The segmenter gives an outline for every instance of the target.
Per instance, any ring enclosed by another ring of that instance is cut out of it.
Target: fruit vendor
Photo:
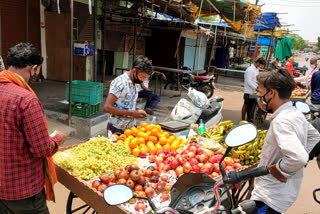
[[[266,64],[266,60],[262,57],[261,57],[257,59],[256,60],[250,67],[246,69],[244,76],[244,103],[242,109],[242,120],[247,120],[247,121],[252,122],[253,118],[250,118],[250,113],[254,104],[256,103],[255,99],[251,99],[249,98],[250,94],[252,94],[256,92],[257,84],[256,77],[259,73],[259,69],[263,69],[264,68]],[[246,119],[246,115],[247,115],[247,119]]]
[[[290,100],[291,93],[295,87],[295,83],[291,74],[284,69],[281,69],[273,71],[260,73],[257,77],[258,83],[257,92],[261,95],[258,99],[258,104],[262,110],[272,113],[270,127],[266,136],[264,145],[262,150],[260,164],[262,166],[268,166],[270,170],[270,174],[265,176],[259,177],[255,179],[255,184],[251,199],[256,201],[259,209],[258,213],[284,213],[295,201],[298,195],[302,181],[304,168],[308,161],[309,155],[308,155],[320,139],[320,135],[314,128],[305,118],[305,117],[299,110],[295,108]],[[310,136],[313,132],[314,136]]]
[[[0,214],[23,214],[27,213],[48,214],[49,212],[47,207],[46,200],[54,200],[53,185],[58,181],[55,173],[53,161],[51,156],[57,152],[59,146],[65,141],[66,137],[63,133],[59,132],[53,137],[49,137],[46,118],[39,100],[28,84],[29,79],[40,70],[43,59],[40,55],[38,51],[33,45],[25,43],[21,43],[9,49],[7,60],[8,70],[0,71],[0,174]],[[43,188],[46,184],[46,190]]]
[[[319,105],[320,103],[320,71],[318,70],[312,75],[311,84],[311,103],[314,104]]]
[[[294,69],[293,64],[295,60],[294,57],[290,57],[287,63],[285,68],[288,70],[291,75],[293,75],[294,71]]]
[[[138,97],[141,98],[147,98],[147,103],[146,101],[145,109],[146,113],[152,115],[154,114],[153,110],[157,105],[160,101],[160,97],[158,95],[148,88],[150,79],[148,78],[144,80],[142,84],[140,84],[141,88],[140,86]],[[166,80],[166,76],[162,72],[154,71],[153,74],[162,75],[162,79],[165,80]]]
[[[148,79],[152,72],[152,62],[146,57],[142,56],[138,56],[134,62],[131,70],[119,76],[111,82],[109,93],[104,106],[104,111],[110,114],[109,122],[107,128],[110,131],[115,134],[122,134],[125,129],[129,129],[137,124],[135,118],[143,118],[147,117],[147,113],[143,110],[136,110],[136,103],[138,96],[139,89],[144,80]]]
[[[308,88],[312,87],[311,86],[311,82],[313,74],[317,71],[318,71],[318,66],[317,62],[318,58],[316,57],[312,57],[314,58],[310,59],[310,67],[311,69],[306,72],[306,75],[301,77],[295,78],[294,79],[296,83],[299,83]]]

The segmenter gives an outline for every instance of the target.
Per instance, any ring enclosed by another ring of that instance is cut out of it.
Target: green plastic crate
[[[86,103],[91,105],[95,105],[101,103],[103,100],[103,83],[93,82],[79,80],[75,80],[73,81],[72,82],[72,102]],[[67,84],[66,96],[66,100],[69,100],[69,81]]]
[[[100,103],[95,105],[92,105],[80,103],[72,103],[72,115],[82,117],[89,117],[99,112],[100,107]]]

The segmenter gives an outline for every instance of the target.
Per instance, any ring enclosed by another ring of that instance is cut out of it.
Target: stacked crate
[[[75,80],[73,81],[72,82],[72,115],[83,117],[89,117],[95,114],[99,111],[100,107],[100,104],[103,100],[103,83],[84,81],[79,80]],[[66,99],[69,100],[69,84],[68,82],[66,93]]]

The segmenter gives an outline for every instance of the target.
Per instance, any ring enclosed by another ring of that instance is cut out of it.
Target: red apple
[[[153,172],[152,170],[152,176],[156,176],[159,177],[160,173],[158,170],[154,170]]]
[[[200,168],[205,165],[202,163],[198,163],[198,165]]]
[[[145,192],[147,197],[150,198],[152,198],[154,194],[154,189],[151,187],[147,187],[146,189],[145,187]]]
[[[234,163],[233,166],[234,169],[238,169],[238,168],[242,167],[240,163]]]
[[[180,164],[181,165],[182,165],[186,162],[188,161],[184,158],[183,157],[179,157],[178,160]]]
[[[162,162],[158,163],[157,164],[158,170],[160,170],[160,171],[164,168],[165,164]]]
[[[133,181],[134,180],[128,179],[126,183],[126,185],[132,189],[134,189],[135,185],[135,182]]]
[[[175,159],[171,161],[170,165],[172,169],[176,169],[179,165],[180,164],[178,160],[176,159]]]
[[[207,162],[206,164],[205,162],[205,166],[208,168],[210,172],[209,172],[210,174],[213,170],[213,168],[214,168],[212,163]]]
[[[144,212],[146,207],[146,205],[144,203],[140,202],[139,202],[135,205],[135,209],[136,211],[140,211]]]
[[[214,163],[213,166],[213,171],[217,173],[221,172],[220,171],[220,168],[218,163]]]
[[[187,155],[187,160],[189,160],[195,157],[195,153],[193,152],[189,152]]]
[[[211,174],[213,178],[218,176],[220,175],[216,172],[214,172]]]
[[[145,177],[149,177],[150,178],[152,174],[152,170],[151,169],[147,169],[146,171],[145,169]]]
[[[168,162],[171,163],[171,161],[175,159],[173,156],[169,156],[166,160],[170,161]]]
[[[130,167],[129,173],[130,172],[134,170],[139,170],[139,169],[138,165],[134,164],[131,164]]]
[[[210,174],[209,168],[205,166],[204,166],[200,168],[200,172],[203,173]]]
[[[164,174],[165,175],[161,175],[161,177],[160,177],[162,181],[167,181],[168,179],[168,175]]]
[[[117,183],[118,184],[126,184],[127,181],[124,179],[122,178],[118,180]]]
[[[164,189],[166,190],[164,191],[170,192],[171,189],[173,185],[169,184],[167,184],[168,185],[165,185]]]
[[[211,164],[218,163],[220,160],[218,155],[214,155],[209,158],[209,162],[213,163]]]
[[[146,183],[146,178],[145,177],[141,175],[139,179],[137,181],[138,184],[143,185]]]
[[[192,167],[193,171],[199,173],[200,172],[200,168],[199,165],[195,164],[197,165],[192,165]]]
[[[221,154],[217,154],[216,156],[218,161],[216,162],[219,162],[223,157],[223,155]]]
[[[162,157],[158,156],[156,158],[156,163],[160,163],[164,161]]]
[[[158,155],[164,152],[163,151],[162,149],[161,149],[157,151],[156,155]]]
[[[124,178],[124,179],[128,180],[129,176],[129,173],[126,171],[124,170],[120,172],[118,176],[118,179]]]
[[[149,161],[150,163],[154,163],[156,160],[156,156],[154,155],[149,155]]]
[[[139,157],[142,158],[146,158],[147,156],[147,152],[143,150],[141,152],[140,150]]]
[[[108,186],[106,184],[101,184],[98,188],[98,192],[99,190],[102,194],[104,191]]]
[[[113,173],[111,176],[110,174],[110,180],[111,182],[115,182],[115,177]]]
[[[234,160],[233,158],[233,163],[240,163],[241,162],[240,159],[235,158]]]
[[[176,174],[178,177],[182,175],[184,172],[184,170],[182,166],[178,166],[176,169]]]
[[[183,165],[184,173],[188,173],[192,170],[192,166],[191,166],[190,162],[185,162]]]
[[[175,151],[174,151],[170,153],[170,157],[171,156],[175,157],[178,153]]]
[[[182,149],[180,148],[179,148],[175,151],[179,154],[183,153],[182,152]]]
[[[197,151],[197,147],[195,146],[189,146],[189,151],[195,153],[196,155]]]
[[[131,170],[130,177],[133,181],[138,181],[141,175],[139,171],[140,170],[133,170],[132,172]]]
[[[204,153],[199,156],[199,161],[202,163],[206,163],[208,160],[208,156]]]
[[[166,181],[160,180],[157,185],[158,185],[158,189],[160,187],[164,188],[166,184]]]
[[[166,158],[166,154],[165,153],[161,153],[156,157],[161,157],[164,161]]]
[[[208,149],[204,149],[204,153],[209,157],[213,156],[214,154],[214,152],[213,151]]]
[[[107,186],[109,187],[110,186],[114,185],[115,183],[110,181]]]
[[[164,171],[166,172],[170,170],[171,170],[171,166],[168,164],[166,164],[163,168]]]
[[[169,150],[167,149],[163,149],[163,153],[167,155],[168,153],[169,155]]]
[[[98,188],[101,184],[101,182],[97,180],[95,180],[93,181],[91,186],[93,187],[91,188],[94,188],[98,190]]]
[[[98,178],[100,179],[102,183],[107,184],[110,182],[110,178],[108,174],[103,174]]]
[[[176,176],[176,174],[175,170],[169,170],[167,173],[173,176]]]
[[[195,165],[199,164],[198,163],[198,160],[194,157],[189,160],[189,161],[192,166]]]
[[[143,191],[143,186],[139,184],[137,184],[136,186],[135,184],[134,191]]]
[[[200,148],[198,150],[197,148],[197,153],[195,154],[200,155],[204,153],[204,150]]]
[[[228,170],[230,173],[230,171],[234,171],[234,168],[233,167],[228,165],[229,166],[226,166],[225,170]]]
[[[232,166],[233,162],[231,157],[225,157],[224,162],[225,162],[227,166]]]
[[[161,196],[161,202],[163,202],[169,200],[170,195],[168,194],[170,193],[164,192],[163,192]]]

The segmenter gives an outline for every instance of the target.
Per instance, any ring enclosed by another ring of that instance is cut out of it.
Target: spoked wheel
[[[212,97],[214,93],[214,88],[213,86],[209,84],[204,84],[206,85],[200,85],[199,89],[198,90],[204,93],[207,97],[208,98]]]
[[[87,214],[85,213],[92,214],[99,214],[95,210],[90,207],[89,206],[89,205],[84,202],[77,196],[72,192],[71,191],[68,197],[66,209],[66,214],[73,214],[71,213],[80,214]]]

